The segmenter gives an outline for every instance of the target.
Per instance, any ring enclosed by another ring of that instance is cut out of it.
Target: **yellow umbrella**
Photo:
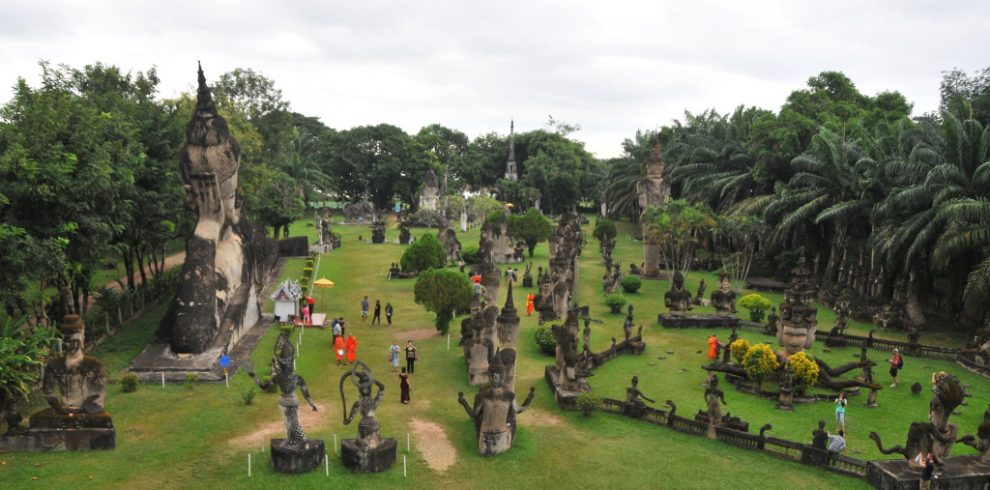
[[[323,293],[322,289],[334,288],[335,284],[334,282],[330,280],[325,278],[320,279],[316,280],[312,283],[314,287],[321,289],[321,297],[320,301],[322,307],[323,304]]]

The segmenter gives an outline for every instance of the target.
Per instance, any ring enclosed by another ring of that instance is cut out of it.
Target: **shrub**
[[[247,390],[243,392],[241,396],[243,404],[247,406],[252,405],[257,392],[254,386],[250,386]]]
[[[439,241],[436,236],[431,233],[424,233],[420,238],[406,248],[400,260],[400,267],[405,272],[419,272],[424,271],[430,268],[443,268],[446,264],[446,258],[443,246]]]
[[[600,408],[602,402],[602,398],[592,392],[582,392],[576,396],[576,404],[578,409],[586,416],[590,416],[592,412]]]
[[[770,300],[757,293],[752,293],[742,297],[739,302],[740,306],[749,310],[750,316],[750,320],[756,322],[762,322],[764,318],[765,312],[771,308],[772,304]]]
[[[547,323],[538,326],[534,333],[534,339],[542,352],[549,355],[556,355],[556,342],[552,332],[552,327]]]
[[[620,285],[626,293],[636,293],[640,288],[642,284],[641,280],[638,276],[632,275],[627,275],[622,278]]]
[[[139,381],[137,377],[133,374],[124,374],[120,379],[121,388],[124,393],[129,393],[136,392],[138,388]]]
[[[608,219],[602,218],[598,218],[594,227],[593,236],[600,241],[607,237],[611,239],[617,236],[617,229],[614,222]]]
[[[476,264],[480,262],[479,249],[476,245],[475,247],[466,247],[462,249],[461,254],[462,258],[466,264]]]
[[[605,298],[605,303],[610,309],[612,313],[621,313],[622,308],[624,307],[627,301],[622,295],[618,294],[611,294]]]
[[[798,391],[803,391],[804,387],[812,386],[817,383],[820,372],[820,369],[816,361],[804,352],[799,352],[789,357],[786,367],[794,377],[797,384],[800,388]]]
[[[545,217],[539,209],[535,208],[529,208],[524,214],[511,215],[509,218],[509,228],[511,233],[515,238],[523,240],[527,245],[529,256],[532,257],[535,249],[539,242],[547,240],[550,236],[553,228],[551,221]]]
[[[744,357],[752,345],[746,340],[741,338],[736,340],[730,344],[730,351],[731,355],[738,363],[742,363]]]
[[[442,334],[446,334],[449,330],[449,324],[455,311],[466,311],[473,296],[472,286],[466,275],[455,270],[430,268],[418,276],[414,289],[414,298],[416,303],[425,306],[427,310],[436,313],[435,327]]]
[[[746,371],[747,376],[760,382],[763,378],[776,372],[779,366],[776,355],[768,344],[763,343],[754,345],[748,349],[743,358],[742,364]]]
[[[188,390],[192,390],[196,383],[198,379],[198,375],[194,373],[187,373],[184,380],[184,384]]]

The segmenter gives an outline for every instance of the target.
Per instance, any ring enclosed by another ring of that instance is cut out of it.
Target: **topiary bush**
[[[556,342],[552,332],[552,327],[548,324],[539,325],[534,332],[534,339],[542,352],[549,355],[556,355]]]
[[[642,285],[642,281],[638,276],[632,275],[626,275],[621,280],[620,284],[625,293],[636,293],[640,289]]]
[[[762,322],[765,314],[772,306],[772,304],[770,300],[757,293],[752,293],[742,297],[739,302],[740,306],[749,310],[750,316],[750,320],[756,322]]]
[[[184,384],[188,390],[192,390],[194,387],[198,379],[198,375],[194,373],[187,373],[184,380]]]
[[[436,236],[431,233],[424,233],[420,238],[406,248],[400,260],[400,266],[403,272],[420,272],[432,268],[440,269],[446,266],[446,258],[443,246],[439,241]]]
[[[252,405],[255,397],[257,393],[257,391],[254,386],[250,386],[247,390],[243,392],[241,396],[243,404],[247,406]]]
[[[730,351],[731,355],[738,363],[742,363],[745,355],[752,345],[745,339],[740,338],[736,340],[730,344]]]
[[[124,374],[120,379],[121,388],[123,393],[130,393],[138,391],[139,382],[138,378],[133,374]]]
[[[609,219],[601,218],[597,218],[593,232],[593,236],[601,242],[606,237],[610,239],[617,236],[617,229],[615,223]]]
[[[626,304],[626,299],[622,295],[618,294],[611,294],[605,298],[605,303],[610,309],[611,313],[621,313],[622,309]]]
[[[430,268],[418,275],[414,290],[414,299],[416,303],[425,306],[427,310],[436,313],[435,326],[442,335],[448,332],[450,323],[455,311],[466,311],[473,296],[473,289],[466,275],[455,270]]]
[[[761,391],[761,385],[764,378],[775,373],[779,367],[776,355],[768,344],[762,343],[754,345],[748,349],[742,360],[742,364],[746,371],[748,378],[758,381],[758,391]]]
[[[814,359],[804,352],[798,352],[788,358],[786,369],[792,374],[795,381],[795,391],[802,394],[806,388],[816,384],[820,374],[820,368]]]
[[[590,416],[592,413],[600,408],[602,404],[602,398],[592,392],[583,392],[578,394],[575,401],[578,409],[586,416]]]

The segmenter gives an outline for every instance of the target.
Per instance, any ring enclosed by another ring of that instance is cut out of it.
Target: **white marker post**
[[[404,478],[407,477],[407,459],[406,455],[403,455],[403,474]]]
[[[336,455],[338,453],[337,444],[337,435],[335,432],[333,435],[333,447]]]
[[[263,434],[260,439],[260,449],[263,454],[265,451],[265,437]]]
[[[229,388],[229,376],[227,372],[225,372],[225,385],[228,390]]]
[[[450,335],[448,332],[447,337],[447,345],[446,347],[448,352],[450,349]]]
[[[329,458],[328,453],[325,453],[325,472],[327,477],[329,477],[330,473],[329,472]]]
[[[162,389],[165,389],[165,373],[163,372],[161,372],[161,379]]]
[[[252,460],[250,452],[248,455],[248,477],[251,478],[252,474]]]
[[[411,443],[410,433],[407,432],[407,453],[410,452],[410,446],[411,448],[410,441]]]

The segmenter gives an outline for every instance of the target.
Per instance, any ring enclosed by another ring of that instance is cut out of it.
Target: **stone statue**
[[[664,303],[670,313],[684,313],[691,309],[691,293],[684,288],[684,278],[680,271],[675,271],[672,281],[672,288],[666,292],[664,296]]]
[[[429,169],[424,178],[423,188],[419,197],[419,209],[427,211],[436,211],[437,209],[439,193],[439,188],[436,175],[433,169]]]
[[[711,302],[715,310],[715,314],[719,316],[730,316],[736,313],[735,301],[736,299],[736,293],[732,290],[732,286],[730,278],[727,274],[720,274],[719,285],[719,289],[711,293]]]
[[[438,239],[443,245],[447,263],[455,263],[461,259],[461,244],[457,238],[455,230],[451,227],[447,227],[439,233]]]
[[[380,426],[375,416],[375,410],[382,401],[384,394],[384,383],[375,379],[369,367],[359,360],[350,370],[341,376],[339,386],[344,414],[343,423],[348,426],[360,412],[361,418],[359,425],[359,439],[345,439],[341,441],[341,453],[344,466],[354,471],[369,472],[378,472],[386,470],[396,461],[396,440],[382,438],[380,434]],[[344,386],[348,378],[357,389],[359,398],[348,411]],[[377,391],[372,399],[373,387],[377,387]]]
[[[584,317],[584,327],[582,333],[583,345],[583,355],[588,356],[591,354],[590,340],[592,331],[590,327],[591,319],[590,317]]]
[[[531,273],[532,262],[528,262],[525,268],[522,280],[522,286],[528,288],[533,287],[533,277]]]
[[[502,351],[493,356],[489,364],[489,381],[476,396],[473,406],[467,403],[463,392],[458,392],[458,401],[464,408],[468,416],[474,420],[478,441],[479,454],[484,455],[493,455],[502,453],[510,449],[513,443],[516,429],[516,416],[527,410],[535,395],[535,387],[531,387],[528,395],[522,405],[517,405],[514,392],[505,385],[505,367]]]
[[[969,435],[960,438],[958,441],[980,451],[980,462],[984,464],[990,464],[990,405],[984,416],[982,423],[978,427],[977,436]]]
[[[578,391],[578,341],[577,336],[579,328],[577,322],[578,318],[577,311],[572,309],[568,313],[564,323],[560,325],[550,327],[557,344],[556,351],[556,367],[558,371],[559,386],[563,389],[570,391]]]
[[[520,323],[520,318],[514,306],[513,295],[513,284],[510,280],[508,287],[506,301],[497,318],[498,335],[498,339],[503,347],[514,348],[518,335]]]
[[[638,376],[633,376],[631,380],[631,386],[626,389],[626,399],[623,406],[623,413],[629,416],[639,418],[643,416],[646,407],[644,400],[651,403],[656,402],[644,395],[638,388]]]
[[[816,289],[811,280],[810,274],[803,256],[792,273],[793,277],[790,285],[785,291],[784,301],[780,306],[780,318],[778,322],[777,335],[778,343],[785,349],[780,353],[785,359],[812,346],[815,339],[815,332],[817,328],[816,309],[812,304],[815,298]]]
[[[657,142],[651,147],[650,152],[646,160],[646,175],[636,183],[639,207],[645,213],[648,207],[661,205],[668,200],[670,192],[669,186],[664,180],[662,175],[664,166],[662,159],[660,146]],[[648,224],[641,216],[644,253],[644,265],[641,276],[650,277],[657,277],[659,273],[659,268],[661,257],[660,243],[652,238],[647,229]]]
[[[386,225],[384,219],[376,217],[373,221],[371,227],[372,233],[372,237],[371,239],[372,243],[379,244],[384,243],[386,230],[385,231]]]
[[[706,403],[709,422],[714,425],[721,425],[722,421],[721,406],[719,402],[727,405],[727,401],[725,400],[723,391],[718,386],[719,380],[718,376],[713,374],[707,384],[704,395]]]
[[[883,447],[880,437],[876,432],[870,432],[869,437],[874,440],[879,450],[884,454],[900,454],[906,458],[909,467],[920,468],[920,456],[931,453],[937,461],[948,457],[952,446],[957,439],[957,426],[948,422],[948,418],[964,400],[965,392],[957,378],[944,372],[933,373],[932,386],[933,395],[930,404],[928,422],[915,422],[910,425],[905,445],[887,449]]]
[[[404,245],[410,243],[411,233],[409,228],[404,221],[400,225],[399,243]]]
[[[45,367],[42,388],[42,393],[54,412],[63,415],[97,414],[104,413],[104,403],[106,379],[102,362],[95,358],[84,355],[84,325],[78,315],[65,315],[59,327],[63,340],[64,355],[48,362]]]
[[[296,353],[295,348],[289,337],[293,328],[285,327],[281,331],[274,348],[271,379],[262,383],[249,366],[248,373],[257,386],[266,391],[276,388],[281,392],[278,404],[282,412],[286,431],[286,439],[271,439],[272,462],[275,469],[285,473],[299,473],[313,470],[323,462],[325,450],[323,441],[317,440],[312,441],[308,440],[300,424],[298,415],[299,401],[295,394],[297,387],[314,412],[318,410],[311,398],[307,386],[303,378],[294,372]]]
[[[703,277],[699,283],[699,284],[696,296],[693,302],[696,305],[701,305],[703,300],[706,287],[706,283]]]
[[[160,336],[168,339],[173,353],[201,354],[210,349],[231,351],[243,334],[261,318],[259,296],[266,276],[277,255],[277,247],[262,231],[242,217],[241,200],[237,198],[238,172],[240,161],[240,146],[229,130],[226,121],[219,115],[203,73],[200,67],[196,110],[186,129],[186,143],[180,154],[180,169],[189,205],[198,217],[193,234],[187,242],[186,258],[176,296],[160,325]]]
[[[772,335],[776,336],[778,328],[777,326],[779,319],[776,308],[774,306],[769,314],[767,324],[764,328],[764,333],[768,335]]]
[[[632,315],[627,315],[623,324],[624,340],[629,341],[632,336],[633,324],[633,320]]]

